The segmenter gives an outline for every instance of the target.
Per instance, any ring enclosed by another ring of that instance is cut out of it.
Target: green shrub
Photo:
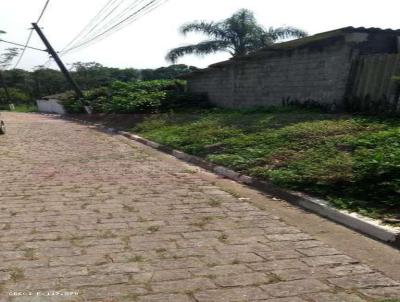
[[[10,96],[12,104],[13,103],[19,104],[26,103],[27,103],[31,101],[30,97],[25,93],[21,90],[16,88],[8,88],[8,92]],[[5,91],[2,89],[0,89],[0,103],[8,103],[8,100]]]
[[[76,114],[77,113],[82,113],[86,112],[81,102],[78,101],[74,92],[72,91],[67,91],[64,93],[59,95],[58,97],[60,100],[62,104],[68,113]]]
[[[192,94],[185,92],[186,83],[181,80],[154,80],[150,81],[122,82],[120,81],[113,82],[109,87],[103,87],[85,92],[85,102],[92,107],[94,112],[117,113],[151,113],[171,110],[172,109],[179,109],[195,107],[204,107],[207,105],[204,96]],[[82,106],[76,99],[68,97],[63,102],[68,113],[79,113],[84,111]]]
[[[114,95],[109,98],[102,98],[100,102],[101,105],[99,107],[101,112],[114,113],[125,113],[148,112],[154,112],[161,106],[161,101],[165,96],[165,92],[148,92],[142,93],[139,92],[135,93],[129,93],[126,95]]]

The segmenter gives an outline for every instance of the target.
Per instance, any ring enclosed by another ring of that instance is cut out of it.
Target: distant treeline
[[[94,62],[84,63],[78,62],[71,65],[71,74],[83,91],[108,85],[112,82],[117,81],[127,82],[141,80],[172,79],[181,74],[193,71],[198,68],[182,64],[154,69],[140,69],[128,68],[124,69],[105,67],[98,63]],[[28,71],[20,69],[7,70],[3,71],[3,77],[12,101],[16,103],[27,103],[32,102],[41,97],[64,92],[71,89],[60,71],[43,67],[39,67],[33,71]],[[8,101],[3,87],[0,87],[0,104]]]

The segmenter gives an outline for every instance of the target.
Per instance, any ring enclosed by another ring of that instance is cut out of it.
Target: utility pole
[[[61,71],[74,90],[79,99],[83,99],[83,94],[81,90],[77,84],[74,80],[69,72],[61,60],[57,53],[53,48],[42,31],[37,24],[38,23],[32,23],[32,25],[35,30],[45,45],[49,54],[51,55],[59,67]]]

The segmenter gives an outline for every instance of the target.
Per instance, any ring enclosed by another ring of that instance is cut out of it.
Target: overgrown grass
[[[15,111],[18,112],[37,112],[38,110],[36,106],[31,104],[22,104],[18,105],[15,105]]]
[[[17,104],[19,105],[15,105],[15,112],[36,112],[38,111],[37,106],[36,106],[32,104]],[[0,104],[0,110],[6,111],[10,111],[10,108],[8,104]]]
[[[281,108],[272,110],[228,110],[218,109],[181,113],[172,113],[153,116],[140,123],[132,130],[148,138],[195,155],[206,158],[211,161],[260,178],[270,180],[279,185],[324,197],[337,207],[359,212],[372,217],[385,219],[389,223],[400,223],[400,120],[357,116],[328,114],[296,109]]]

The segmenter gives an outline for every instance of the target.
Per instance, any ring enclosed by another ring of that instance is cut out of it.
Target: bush
[[[78,113],[82,113],[86,112],[81,102],[78,101],[74,92],[72,91],[68,91],[64,93],[59,95],[58,97],[64,107],[68,113],[74,114]]]
[[[29,96],[21,90],[16,88],[8,88],[8,90],[12,103],[20,104],[23,103],[29,103],[31,100]],[[0,103],[8,103],[8,100],[5,91],[2,89],[0,89]]]
[[[117,113],[152,113],[174,109],[178,109],[194,107],[204,107],[208,105],[203,95],[196,95],[185,92],[186,83],[181,80],[155,80],[153,81],[119,82],[119,81],[114,82],[108,87],[103,87],[85,92],[85,102],[92,107],[94,112]],[[79,113],[84,111],[82,105],[75,99],[67,97],[63,102],[68,113]]]

